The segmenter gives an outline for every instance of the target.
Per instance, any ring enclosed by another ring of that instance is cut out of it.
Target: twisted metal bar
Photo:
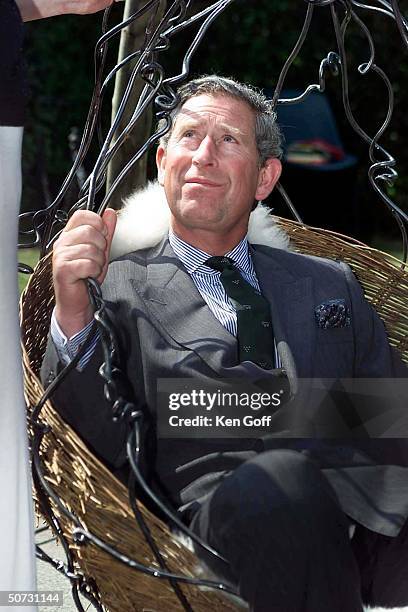
[[[141,49],[133,52],[104,76],[107,45],[128,25],[148,12],[157,10],[158,0],[150,0],[131,17],[108,30],[107,24],[109,11],[105,13],[101,36],[95,49],[95,84],[90,107],[77,157],[54,202],[44,210],[22,215],[23,220],[31,220],[33,227],[23,235],[35,236],[30,243],[22,246],[35,246],[42,242],[42,254],[49,248],[57,234],[53,235],[54,230],[76,209],[86,207],[102,214],[120,182],[152,144],[171,127],[171,112],[178,103],[175,87],[188,76],[191,59],[211,24],[234,0],[218,0],[199,12],[187,17],[187,11],[193,4],[191,0],[174,0],[155,30],[147,32]],[[368,173],[372,187],[398,223],[403,239],[404,263],[407,259],[407,214],[391,200],[381,188],[381,184],[390,184],[396,179],[395,160],[378,142],[391,122],[394,105],[392,85],[383,70],[375,64],[375,47],[368,28],[356,11],[361,10],[374,12],[394,19],[404,43],[408,45],[408,27],[396,1],[377,0],[374,6],[353,0],[306,0],[307,5],[305,18],[299,37],[281,71],[271,105],[298,103],[314,91],[324,92],[328,76],[341,76],[343,107],[351,126],[367,145],[371,164]],[[135,480],[166,515],[198,544],[221,559],[219,555],[193,534],[158,500],[147,486],[139,469],[139,458],[141,450],[141,424],[147,413],[147,408],[136,399],[121,396],[117,382],[123,367],[118,361],[116,333],[108,319],[100,289],[95,281],[90,281],[89,286],[104,353],[104,361],[101,370],[105,385],[105,396],[112,406],[112,419],[125,419],[129,426],[127,452],[132,471],[129,490],[130,501],[136,518],[161,568],[146,567],[122,554],[85,529],[74,515],[67,510],[44,476],[39,450],[42,438],[48,432],[38,418],[43,405],[63,379],[77,364],[87,345],[53,382],[33,411],[33,471],[40,497],[42,510],[54,526],[64,546],[68,561],[68,568],[48,558],[41,552],[41,556],[70,578],[73,585],[73,593],[78,609],[82,610],[77,589],[87,591],[94,606],[99,610],[99,603],[93,595],[92,586],[74,572],[68,546],[51,508],[50,499],[76,525],[75,536],[78,543],[92,542],[126,565],[146,574],[170,581],[184,610],[192,609],[177,585],[180,581],[235,593],[221,584],[173,574],[167,571],[164,561],[139,511],[134,493]],[[371,71],[385,83],[388,92],[387,117],[373,136],[369,136],[359,124],[351,111],[345,35],[350,22],[357,25],[369,44],[369,58],[357,67],[362,78]],[[294,61],[299,54],[307,37],[316,7],[330,9],[337,49],[328,51],[319,66],[318,83],[309,85],[301,95],[292,99],[279,99],[287,75]],[[108,84],[120,69],[132,60],[136,60],[124,97],[112,125],[102,143],[99,156],[92,172],[84,183],[74,206],[67,212],[60,208],[65,193],[75,177],[77,169],[83,163],[96,129],[102,140],[102,129],[98,122],[104,93]],[[123,169],[98,206],[94,196],[104,187],[107,165],[147,108],[154,100],[157,119],[165,119],[165,126],[150,136]],[[183,59],[180,73],[167,77],[157,57],[169,48],[173,36],[202,21]],[[134,83],[139,76],[145,83],[139,102],[128,124],[113,142],[113,137],[121,119]],[[280,191],[294,217],[301,219],[282,186]],[[344,15],[341,21],[338,15],[340,10]]]
[[[325,81],[328,70],[334,77],[341,73],[343,106],[347,118],[354,131],[367,143],[371,165],[368,170],[368,178],[373,189],[391,213],[397,224],[402,235],[403,262],[402,267],[407,264],[408,254],[408,237],[407,233],[408,215],[381,189],[380,182],[385,183],[389,186],[393,184],[398,175],[395,169],[396,159],[378,142],[390,124],[394,107],[394,95],[392,85],[384,71],[375,64],[375,46],[368,27],[354,10],[352,5],[384,13],[396,21],[402,34],[408,32],[408,25],[394,0],[391,4],[383,0],[379,1],[385,8],[372,7],[350,0],[306,0],[308,6],[301,33],[281,71],[272,100],[273,108],[278,104],[295,104],[302,101],[313,91],[323,92],[325,88]],[[387,117],[373,136],[368,135],[355,118],[351,108],[349,93],[349,84],[345,38],[347,29],[351,21],[355,23],[366,37],[369,46],[370,54],[368,61],[360,64],[358,70],[363,77],[371,71],[379,76],[386,86],[388,94]],[[279,98],[283,85],[290,68],[300,52],[309,30],[315,6],[330,6],[331,16],[338,50],[329,52],[326,58],[322,60],[319,70],[319,84],[309,85],[302,94],[293,98]],[[338,7],[343,9],[345,14],[341,24],[337,12]],[[287,204],[289,199],[285,193],[284,198]],[[295,209],[293,205],[289,207],[293,213]],[[296,212],[294,216],[299,218]]]
[[[351,126],[359,135],[365,141],[369,144],[369,153],[372,164],[368,171],[369,180],[373,188],[391,212],[398,225],[402,235],[403,247],[403,263],[407,263],[408,244],[406,226],[408,222],[408,215],[389,198],[381,189],[377,182],[387,180],[388,184],[392,183],[398,175],[394,168],[396,161],[382,146],[378,144],[378,140],[390,123],[394,106],[392,85],[382,70],[374,64],[374,58],[372,54],[369,63],[359,65],[360,74],[367,74],[370,69],[380,76],[386,85],[389,97],[387,117],[374,136],[370,137],[360,125],[355,118],[350,106],[347,61],[345,47],[345,36],[348,24],[352,18],[362,29],[370,41],[370,48],[373,55],[374,45],[368,29],[356,15],[349,0],[339,2],[347,9],[341,26],[339,21],[335,4],[331,5],[332,20],[339,49],[342,80],[342,94],[344,110]],[[382,155],[385,159],[377,159],[374,153]],[[384,169],[385,173],[377,174],[378,169]]]

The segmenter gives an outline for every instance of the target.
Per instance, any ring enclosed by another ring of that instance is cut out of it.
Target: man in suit
[[[302,379],[390,378],[407,374],[402,362],[390,349],[382,323],[365,300],[361,289],[347,265],[248,242],[246,236],[251,208],[271,192],[281,172],[279,134],[269,103],[251,88],[221,77],[202,77],[182,87],[171,130],[157,148],[158,175],[170,210],[170,234],[154,246],[131,252],[107,265],[116,220],[114,211],[107,210],[102,218],[88,211],[75,212],[54,248],[53,265],[56,303],[43,370],[44,381],[50,382],[87,336],[92,326],[92,310],[84,280],[91,276],[103,283],[104,298],[119,337],[119,345],[133,393],[146,402],[144,470],[151,484],[181,511],[184,521],[227,560],[228,564],[203,555],[211,568],[235,586],[254,612],[316,611],[361,612],[363,603],[399,605],[408,602],[408,593],[395,566],[408,561],[406,548],[408,505],[408,450],[406,440],[396,438],[391,425],[392,440],[354,437],[344,440],[313,438],[310,432],[319,431],[322,413],[314,410],[315,390],[301,383]],[[276,375],[286,375],[294,398],[274,413],[273,426],[261,437],[238,439],[233,437],[174,440],[155,436],[158,418],[157,380],[169,378],[186,378],[205,382],[247,378],[267,385]],[[125,447],[126,424],[113,422],[97,371],[103,359],[98,338],[59,390],[55,399],[60,412],[114,471],[126,467]],[[350,526],[356,531],[350,541]]]

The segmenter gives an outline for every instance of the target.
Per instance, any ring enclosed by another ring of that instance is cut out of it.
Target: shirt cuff
[[[61,361],[64,365],[68,365],[76,355],[81,347],[83,345],[92,329],[94,321],[93,320],[81,330],[69,338],[64,334],[59,325],[55,313],[55,307],[51,317],[51,323],[50,327],[51,337],[57,350],[58,355]],[[90,360],[95,350],[99,337],[99,331],[97,331],[94,339],[83,356],[82,356],[77,365],[77,370],[82,371]]]

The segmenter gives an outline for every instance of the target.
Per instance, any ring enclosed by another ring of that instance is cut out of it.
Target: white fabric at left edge
[[[21,190],[21,149],[23,128],[0,126],[0,263],[1,267],[0,284],[0,346],[1,354],[0,377],[0,535],[1,540],[0,555],[0,591],[32,591],[36,589],[35,559],[33,528],[33,513],[24,398],[23,397],[22,374],[18,318],[17,253],[18,218]],[[15,606],[2,608],[2,610],[33,612],[38,608],[33,606]]]

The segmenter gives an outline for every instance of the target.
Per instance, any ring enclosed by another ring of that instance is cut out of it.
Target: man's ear
[[[258,178],[258,186],[255,195],[255,199],[259,201],[263,200],[271,193],[281,174],[282,166],[280,160],[276,158],[269,158],[259,171]]]
[[[166,160],[166,152],[165,148],[161,145],[159,145],[156,152],[156,161],[158,176],[158,180],[159,184],[163,186],[164,184],[164,179]]]

